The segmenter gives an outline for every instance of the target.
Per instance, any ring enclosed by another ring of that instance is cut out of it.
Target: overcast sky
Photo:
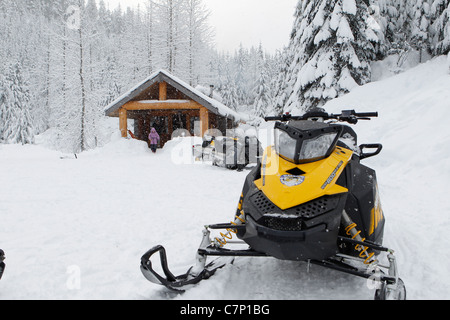
[[[298,0],[204,0],[204,4],[211,10],[210,24],[214,27],[216,36],[216,43],[218,51],[230,51],[231,53],[239,47],[240,43],[245,47],[258,46],[261,41],[263,47],[272,53],[288,44],[294,20],[293,16],[295,12],[295,8]],[[110,3],[110,9],[115,8],[120,1],[123,8],[141,3],[145,3],[145,0],[104,0]]]

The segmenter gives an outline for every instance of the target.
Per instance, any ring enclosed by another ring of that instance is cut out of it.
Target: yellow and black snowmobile
[[[5,256],[4,251],[0,249],[0,279],[2,278],[5,268],[5,262],[4,264]]]
[[[382,149],[381,144],[366,144],[358,146],[356,133],[351,127],[337,122],[353,124],[376,117],[378,113],[357,113],[353,110],[348,110],[336,115],[319,111],[296,117],[287,114],[279,117],[268,117],[265,121],[276,121],[274,128],[274,145],[267,148],[259,163],[247,177],[233,223],[207,226],[197,256],[197,264],[182,276],[175,276],[169,271],[165,250],[161,245],[150,250],[141,258],[141,270],[148,280],[174,290],[183,291],[189,286],[208,278],[225,265],[220,258],[207,265],[207,257],[272,257],[283,260],[302,261],[373,280],[379,284],[374,299],[406,299],[405,285],[398,275],[396,259],[392,250],[383,246],[385,218],[380,201],[375,171],[362,164],[362,160],[378,155]],[[164,277],[152,269],[151,257],[159,252]],[[249,247],[237,250],[228,248],[234,236],[238,238]],[[223,230],[218,237],[211,238],[211,230]],[[381,258],[386,259],[386,265],[382,265]]]

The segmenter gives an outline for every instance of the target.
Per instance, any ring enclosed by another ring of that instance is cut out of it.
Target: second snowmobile
[[[228,136],[205,136],[202,145],[197,145],[193,146],[193,154],[196,159],[199,159],[211,161],[213,166],[223,167],[232,170],[241,170],[251,164],[256,164],[263,151],[261,144],[257,137],[252,135],[248,135],[230,130],[227,131]]]
[[[348,109],[340,114],[329,114],[322,111],[308,113],[303,116],[295,117],[288,114],[278,117],[267,117],[266,121],[275,121],[275,144],[266,149],[260,162],[247,176],[233,222],[226,224],[210,225],[205,228],[202,241],[197,253],[197,264],[181,276],[175,276],[170,272],[164,247],[158,246],[151,249],[141,258],[141,269],[147,280],[174,290],[182,291],[190,286],[208,278],[226,264],[219,259],[225,257],[273,257],[281,260],[302,261],[372,280],[379,284],[375,294],[377,300],[393,299],[398,300],[406,299],[405,285],[399,277],[396,259],[393,250],[383,246],[385,215],[382,209],[375,170],[362,164],[363,160],[378,155],[382,150],[382,144],[357,144],[358,137],[351,127],[337,122],[353,124],[379,116],[377,112],[359,113]],[[157,273],[152,267],[151,257],[159,252],[164,277]],[[235,236],[249,247],[242,249],[230,249],[230,244]],[[223,230],[218,237],[211,238],[211,230]],[[220,257],[207,265],[208,256]]]

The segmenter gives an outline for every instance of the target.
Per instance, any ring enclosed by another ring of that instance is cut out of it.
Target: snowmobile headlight
[[[284,158],[289,161],[294,162],[297,143],[297,139],[291,138],[287,132],[278,129],[276,130],[275,131],[275,145],[277,153],[281,155]]]
[[[335,139],[336,139],[337,133],[328,133],[330,134],[325,134],[312,139],[306,140],[303,142],[301,150],[299,156],[299,160],[304,160],[322,158],[325,156],[332,145]]]
[[[342,127],[338,126],[330,126],[317,129],[303,130],[281,123],[277,123],[275,126],[275,148],[278,154],[284,159],[297,164],[312,162],[326,158],[332,153],[336,146],[339,138],[342,132]]]

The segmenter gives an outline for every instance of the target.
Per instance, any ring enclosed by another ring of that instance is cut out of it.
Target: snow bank
[[[111,140],[108,144],[103,147],[87,152],[87,154],[95,154],[105,156],[134,156],[145,155],[152,152],[148,147],[147,142],[133,139],[122,139],[121,134],[117,129],[116,132],[111,135]]]
[[[431,57],[425,52],[420,53],[419,51],[411,50],[409,52],[401,54],[394,54],[389,56],[385,59],[381,61],[376,61],[371,63],[372,75],[372,81],[379,81],[384,80],[391,77],[409,70],[416,67],[420,64],[430,60]]]

